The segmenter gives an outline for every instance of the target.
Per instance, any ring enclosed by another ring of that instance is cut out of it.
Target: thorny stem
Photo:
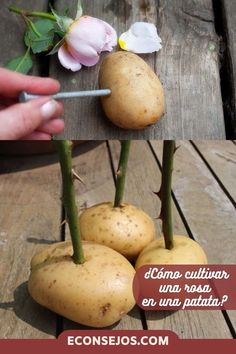
[[[165,245],[166,249],[170,250],[174,248],[173,237],[173,233],[172,210],[172,203],[171,205],[172,200],[171,196],[172,188],[172,176],[173,170],[174,156],[176,145],[175,141],[164,141],[163,155],[162,172],[162,183],[160,193],[161,200],[162,204],[161,213],[161,218],[163,222],[162,227],[165,241]]]
[[[114,204],[114,208],[118,208],[121,204],[123,199],[125,184],[126,175],[128,163],[131,141],[129,140],[127,141],[121,141],[121,150],[119,164],[117,175],[116,186],[116,191]]]
[[[73,260],[75,264],[83,264],[85,261],[82,245],[79,225],[78,220],[78,211],[77,206],[75,200],[75,193],[73,181],[72,153],[72,141],[63,140],[61,141],[55,141],[56,146],[58,151],[61,168],[63,187],[63,203],[65,210],[66,216],[69,226],[72,241],[73,249]]]
[[[9,11],[18,14],[28,17],[38,17],[48,19],[54,21],[56,21],[55,16],[49,13],[34,11],[32,11],[32,12],[21,9],[13,5],[12,5],[8,7]]]

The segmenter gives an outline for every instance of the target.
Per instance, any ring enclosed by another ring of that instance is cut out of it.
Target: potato
[[[76,265],[72,259],[72,246],[70,241],[52,245],[48,247],[42,252],[34,256],[31,263],[31,272],[28,284],[29,292],[35,301],[45,307],[71,320],[84,325],[98,328],[112,325],[118,321],[134,307],[135,303],[132,290],[132,285],[135,271],[131,264],[121,255],[115,251],[107,247],[87,242],[83,242],[83,246],[86,262],[82,265]]]
[[[205,253],[199,244],[191,239],[187,237],[183,236],[174,236],[174,249],[170,250],[165,249],[165,245],[164,238],[158,239],[154,241],[145,248],[141,253],[138,258],[135,266],[136,270],[145,265],[150,264],[174,264],[179,264],[177,265],[188,264],[196,265],[199,264],[208,264],[207,258]]]
[[[99,84],[101,89],[110,88],[112,91],[112,95],[101,98],[103,108],[107,117],[116,125],[122,128],[138,130],[146,127],[155,123],[164,115],[165,107],[164,91],[160,81],[151,68],[147,65],[145,61],[135,54],[120,51],[106,56],[101,65],[99,77]]]
[[[108,202],[97,205],[86,210],[80,215],[80,221],[79,219],[82,240],[93,241],[100,244],[103,244],[112,248],[122,254],[130,260],[136,259],[139,254],[147,244],[148,245],[156,236],[154,221],[145,213],[140,209],[128,204],[124,204],[120,207],[114,208],[112,203]]]

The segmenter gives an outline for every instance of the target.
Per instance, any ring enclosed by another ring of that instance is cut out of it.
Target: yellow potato
[[[145,265],[150,264],[172,264],[176,264],[180,265],[189,264],[195,265],[208,263],[206,254],[198,243],[187,237],[183,236],[174,236],[174,249],[170,250],[165,249],[164,238],[158,239],[154,241],[145,248],[141,253],[138,258],[135,266],[136,270]]]
[[[145,213],[140,209],[128,204],[124,204],[119,208],[114,208],[112,203],[106,203],[100,204],[86,210],[80,215],[80,227],[82,239],[89,241],[93,241],[100,244],[103,244],[112,248],[131,260],[136,259],[139,254],[143,249],[146,246],[155,238],[155,226],[153,220]]]
[[[99,84],[101,89],[110,88],[113,93],[109,96],[101,98],[103,108],[107,117],[116,125],[122,128],[129,129],[142,129],[157,122],[164,114],[165,108],[164,90],[158,77],[142,58],[132,53],[120,51],[106,56],[101,65],[99,77]]]
[[[48,247],[42,252],[34,256],[31,263],[31,273],[28,284],[29,292],[35,301],[45,307],[71,320],[84,325],[98,328],[112,325],[118,321],[134,307],[135,303],[132,290],[132,284],[135,272],[134,268],[122,255],[107,247],[87,242],[83,242],[83,247],[85,255],[86,261],[83,265],[76,265],[72,260],[72,246],[70,241],[52,245]]]

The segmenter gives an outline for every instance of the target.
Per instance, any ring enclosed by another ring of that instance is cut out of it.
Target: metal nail
[[[61,92],[51,96],[47,95],[49,96],[56,100],[66,99],[77,98],[89,97],[106,96],[110,95],[113,92],[109,89],[105,89],[101,90],[82,91],[72,92]],[[19,101],[23,103],[26,102],[43,97],[47,97],[48,96],[38,95],[33,95],[26,92],[22,92],[19,96]]]

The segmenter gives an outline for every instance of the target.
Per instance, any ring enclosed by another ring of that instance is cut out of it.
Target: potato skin
[[[84,242],[83,245],[86,261],[83,265],[77,265],[72,262],[72,246],[70,241],[49,246],[43,251],[33,257],[31,264],[32,267],[28,285],[29,292],[35,301],[45,307],[71,320],[84,325],[97,328],[109,326],[117,322],[132,309],[135,304],[132,289],[133,278],[135,271],[131,264],[121,255],[108,247],[87,242]]]
[[[101,65],[99,77],[99,85],[101,89],[110,88],[113,93],[109,96],[101,98],[102,105],[106,115],[113,123],[121,128],[139,130],[155,123],[165,114],[165,104],[164,91],[161,83],[158,77],[142,58],[132,53],[119,51],[106,56]]]
[[[103,244],[116,250],[130,260],[135,260],[144,247],[148,245],[156,236],[155,225],[152,219],[143,211],[132,205],[124,204],[119,208],[114,208],[111,202],[106,202],[87,209],[80,215],[80,227],[82,239],[95,242],[101,244]]]
[[[187,237],[183,236],[174,236],[174,249],[170,250],[165,249],[164,238],[159,239],[155,240],[144,249],[139,256],[136,262],[135,266],[136,270],[145,265],[150,264],[154,264],[161,265],[165,264],[182,265],[189,265],[187,264],[195,265],[208,264],[207,257],[204,251],[198,243]]]

